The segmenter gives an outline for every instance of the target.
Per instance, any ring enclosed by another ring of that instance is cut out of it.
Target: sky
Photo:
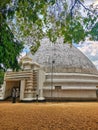
[[[84,0],[87,6],[88,5],[92,3],[97,4],[98,4],[98,0]]]
[[[75,43],[74,46],[76,47],[86,55],[93,63],[96,67],[98,70],[98,41],[94,42],[95,41],[84,41],[86,42],[76,45]]]

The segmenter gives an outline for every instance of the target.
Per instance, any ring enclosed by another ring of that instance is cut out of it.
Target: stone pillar
[[[6,72],[4,76],[4,81],[2,87],[2,95],[1,99],[4,100],[6,97],[6,80],[5,82]]]
[[[38,72],[38,100],[44,100],[43,93],[43,87],[45,79],[45,72],[43,70],[39,69]]]
[[[7,98],[6,93],[7,86],[6,85],[6,81],[4,79],[4,82],[2,86],[3,91],[2,89],[3,95],[2,94],[4,100],[5,99]]]
[[[5,81],[0,90],[0,100],[4,100],[6,98],[5,95],[5,90],[6,84],[5,86],[6,82]]]
[[[34,96],[33,98],[33,73],[32,71],[29,75],[29,77],[26,81],[26,86],[25,90],[26,94],[26,98],[28,98],[28,100],[33,100]]]
[[[39,95],[38,100],[44,100],[43,93],[43,89],[39,89]]]
[[[20,90],[20,100],[23,100],[24,99],[24,95],[25,85],[25,79],[23,79],[22,81],[21,79]]]

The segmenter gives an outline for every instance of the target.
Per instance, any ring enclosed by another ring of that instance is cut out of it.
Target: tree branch
[[[81,7],[83,7],[87,10],[93,13],[95,13],[93,11],[88,8],[79,0],[76,1],[81,5],[83,6]]]
[[[79,0],[75,0],[73,5],[72,6],[70,10],[70,14],[72,18],[73,13],[73,9],[74,9],[77,2],[85,9],[92,13],[94,13],[94,11],[93,11],[88,8]]]
[[[73,5],[72,6],[70,10],[70,14],[72,18],[73,13],[73,10],[77,2],[77,0],[75,0]]]

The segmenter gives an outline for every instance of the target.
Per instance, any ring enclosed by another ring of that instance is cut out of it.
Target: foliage
[[[23,46],[23,45],[18,42],[14,37],[13,32],[12,34],[11,30],[7,24],[6,19],[7,21],[7,16],[6,16],[9,11],[10,11],[11,14],[9,15],[12,15],[11,10],[7,10],[6,8],[6,4],[9,3],[9,0],[6,0],[2,2],[0,6],[0,19],[1,17],[0,22],[0,40],[1,38],[0,45],[0,69],[6,71],[7,68],[12,68],[14,71],[16,68],[16,71],[19,67],[18,63],[18,59],[17,59],[21,50],[22,50]],[[0,74],[1,76],[1,71]]]
[[[15,41],[13,34],[12,34],[10,29],[9,28],[6,24],[7,23],[3,23],[1,29],[0,35],[1,39],[0,48],[0,68],[4,69],[5,70],[8,68],[12,68],[14,70],[19,68],[17,58],[18,57],[20,52],[22,48],[22,44],[18,43],[18,41]]]
[[[97,21],[98,9],[93,6],[88,8],[83,4],[83,0],[75,0],[72,5],[68,5],[68,4],[65,0],[61,1],[57,0],[39,0],[35,1],[29,0],[18,0],[16,10],[15,8],[15,13],[14,17],[15,19],[15,23],[13,23],[12,27],[17,26],[15,35],[20,39],[23,37],[26,37],[31,36],[35,47],[36,46],[38,45],[35,45],[36,41],[38,43],[40,39],[41,39],[44,37],[49,37],[49,39],[53,42],[55,42],[58,36],[60,37],[62,36],[64,37],[64,41],[68,43],[72,43],[73,40],[75,43],[79,43],[81,41],[85,40],[85,38],[89,36],[89,34],[92,38],[92,40],[96,40],[95,37],[98,37],[95,32],[91,33],[91,29],[93,32],[94,25]],[[80,9],[81,11],[81,7],[84,10],[85,16],[82,15]],[[92,25],[90,29],[88,31],[87,27],[91,25],[92,22]],[[18,31],[17,33],[17,29],[18,27]],[[90,35],[95,35],[93,36]],[[61,4],[62,2],[62,6]]]
[[[65,43],[71,43],[72,45],[72,42],[78,43],[84,40],[85,40],[86,37],[90,37],[93,40],[98,40],[97,29],[98,18],[97,20],[98,12],[98,8],[94,7],[93,5],[87,8],[83,3],[83,0],[73,0],[73,3],[67,2],[66,3],[66,0],[59,1],[61,0],[35,0],[37,1],[29,0],[18,0],[11,2],[11,0],[5,0],[5,3],[9,5],[9,8],[6,10],[5,11],[7,15],[8,19],[7,20],[7,24],[10,25],[12,33],[14,34],[14,37],[21,41],[22,39],[26,39],[29,37],[31,37],[32,41],[29,42],[33,43],[31,45],[32,54],[33,52],[34,54],[40,45],[39,43],[40,41],[43,37],[47,37],[53,42],[55,42],[58,36],[59,37],[63,37]],[[83,10],[85,14],[85,16],[84,17],[81,13],[81,10]],[[4,6],[2,7],[5,7],[5,4],[3,4]]]
[[[97,41],[98,41],[98,21],[91,30],[90,32],[91,36],[91,39],[93,39]]]
[[[40,42],[37,42],[35,45],[31,46],[30,51],[31,49],[32,54],[36,54],[35,53],[38,49],[40,46]]]

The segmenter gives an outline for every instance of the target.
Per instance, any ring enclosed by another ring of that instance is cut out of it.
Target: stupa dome
[[[33,57],[33,61],[37,62],[38,63],[43,67],[45,71],[49,73],[50,72],[52,71],[56,73],[63,73],[67,72],[74,73],[79,73],[96,74],[97,72],[97,70],[93,63],[83,54],[80,50],[73,46],[70,46],[70,44],[65,44],[63,43],[63,39],[58,39],[56,43],[55,44],[51,43],[48,39],[44,39],[41,41],[41,45],[36,53],[35,53]]]

